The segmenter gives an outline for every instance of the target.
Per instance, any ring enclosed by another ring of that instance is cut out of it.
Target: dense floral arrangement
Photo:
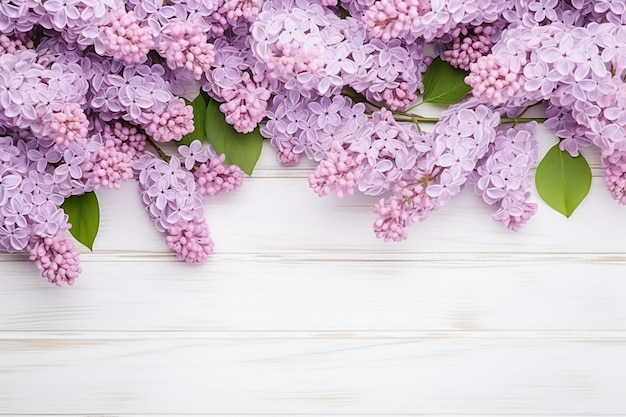
[[[599,148],[610,194],[622,204],[626,203],[626,0],[615,0],[147,0],[0,0],[0,251],[27,253],[51,284],[73,283],[80,273],[79,256],[69,233],[91,248],[98,229],[99,213],[95,191],[101,188],[118,189],[123,181],[135,179],[148,215],[179,259],[194,263],[205,261],[214,248],[202,210],[202,198],[236,189],[255,166],[265,137],[283,164],[294,165],[304,156],[319,163],[308,182],[318,195],[360,193],[381,197],[375,207],[374,232],[380,239],[398,241],[406,238],[408,226],[427,217],[468,186],[494,208],[493,218],[516,231],[536,212],[537,205],[528,201],[534,176],[541,197],[568,217],[588,192],[591,176],[580,150],[592,146]],[[546,124],[560,140],[541,160],[534,135],[537,121]],[[423,102],[445,107],[439,118],[422,117],[417,110]],[[546,117],[531,118],[526,111],[539,103]]]

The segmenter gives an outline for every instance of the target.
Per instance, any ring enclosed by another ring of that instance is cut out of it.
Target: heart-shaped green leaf
[[[423,102],[441,105],[450,105],[458,102],[466,96],[471,91],[471,87],[465,84],[464,80],[468,73],[460,69],[453,67],[448,63],[439,58],[435,58],[426,71],[423,76],[424,91],[423,98]]]
[[[91,250],[93,250],[93,244],[98,233],[100,218],[100,212],[97,198],[95,192],[88,192],[82,195],[78,195],[67,197],[61,207],[69,217],[69,222],[72,226],[69,231],[77,240]]]
[[[567,151],[561,151],[558,144],[549,150],[537,168],[535,179],[536,186],[540,196],[550,206],[567,217],[571,215],[587,195],[590,189],[592,177],[590,168],[585,158],[581,154],[574,158]]]
[[[261,153],[263,140],[258,128],[249,133],[245,134],[236,131],[231,125],[226,122],[225,117],[219,109],[219,103],[213,100],[210,100],[207,107],[206,116],[206,132],[209,143],[213,146],[217,153],[225,155],[225,162],[239,166],[246,174],[251,175]]]

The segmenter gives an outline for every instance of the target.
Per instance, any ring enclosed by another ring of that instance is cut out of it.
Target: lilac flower
[[[471,73],[465,78],[465,82],[472,87],[472,94],[483,102],[497,106],[507,103],[511,97],[515,96],[522,87],[523,82],[520,78],[520,74],[512,71],[506,62],[492,56],[484,56],[469,65]]]
[[[62,233],[52,236],[39,239],[29,248],[29,259],[34,262],[40,271],[43,277],[47,279],[50,283],[60,286],[64,284],[72,285],[82,270],[79,265],[79,254],[71,240]]]
[[[14,225],[19,228],[26,228],[28,225],[28,216],[31,212],[33,208],[32,204],[29,200],[29,194],[16,194],[5,204],[0,209],[0,213],[4,218],[5,225]]]
[[[114,59],[121,60],[128,64],[144,62],[150,49],[154,48],[154,42],[149,27],[140,27],[139,20],[133,11],[127,12],[118,10],[109,13],[109,24],[102,29],[102,34],[95,44],[97,52],[113,57]]]
[[[546,19],[553,21],[557,21],[557,15],[554,9],[558,4],[558,0],[535,0],[537,1],[530,2],[528,6],[529,11],[533,12],[534,14],[533,18],[538,22],[542,22]]]
[[[153,139],[160,142],[177,141],[187,134],[194,130],[193,119],[193,108],[185,104],[184,100],[180,99],[174,99],[166,109],[159,113],[148,114],[147,117],[149,121],[145,127],[146,133]]]
[[[182,158],[184,158],[184,165],[187,170],[191,170],[196,164],[196,162],[205,163],[209,158],[209,152],[207,147],[203,146],[201,140],[194,140],[188,145],[181,145],[178,147],[178,151]]]
[[[22,252],[26,249],[31,237],[31,233],[28,227],[21,227],[16,224],[8,224],[0,225],[0,248],[9,253]]]
[[[158,47],[160,53],[166,58],[168,66],[173,69],[183,68],[191,72],[196,80],[200,80],[205,71],[209,70],[215,58],[214,46],[209,42],[207,36],[202,26],[185,20],[173,20],[166,26],[165,35],[163,35]]]
[[[374,207],[374,211],[378,214],[373,226],[376,236],[386,241],[400,241],[405,240],[408,236],[406,229],[412,224],[423,220],[428,214],[437,209],[439,203],[426,192],[426,187],[431,179],[430,175],[426,175],[422,172],[417,172],[413,178],[408,177],[397,183],[393,191],[393,196],[380,199]]]
[[[431,6],[428,1],[422,0],[398,1],[400,0],[382,0],[373,4],[370,8],[366,10],[363,16],[363,22],[368,29],[368,32],[371,37],[379,38],[384,41],[388,41],[393,38],[405,37],[410,31],[415,20],[427,12],[431,11]]]
[[[483,198],[487,204],[495,206],[497,209],[493,216],[494,220],[502,222],[507,227],[512,230],[517,230],[530,219],[537,209],[537,205],[528,202],[532,180],[531,172],[538,160],[538,146],[533,134],[537,123],[532,123],[510,127],[504,126],[499,128],[494,141],[490,146],[487,154],[480,162],[475,171],[469,176],[469,181],[474,184],[474,191]]]
[[[33,223],[33,230],[34,234],[42,238],[55,236],[60,231],[67,227],[67,216],[62,209],[50,202],[45,203],[37,206],[31,211],[30,218]]]
[[[626,205],[626,153],[622,150],[617,150],[610,154],[602,157],[602,163],[604,170],[604,179],[611,196],[621,204]]]
[[[200,263],[205,261],[213,251],[214,245],[205,222],[195,219],[190,221],[182,220],[176,223],[168,229],[167,234],[166,241],[168,248],[174,251],[179,259],[189,263]]]
[[[267,102],[270,97],[270,91],[264,87],[256,85],[248,76],[244,76],[237,88],[232,90],[222,90],[222,96],[226,102],[220,105],[220,111],[226,115],[225,120],[241,133],[250,133],[256,128],[258,124],[266,115]]]
[[[313,173],[309,177],[309,186],[320,196],[324,196],[334,191],[339,198],[345,195],[352,195],[356,189],[357,183],[361,175],[362,168],[355,158],[359,155],[356,152],[345,149],[336,141],[333,150],[329,152],[326,158],[320,162]]]
[[[194,172],[194,176],[199,194],[204,197],[211,196],[233,191],[241,186],[243,181],[244,173],[237,165],[224,165],[225,156],[221,155],[218,157],[212,157],[208,162],[200,164]]]
[[[439,179],[437,183],[429,185],[426,191],[428,196],[439,201],[441,205],[448,203],[451,198],[459,193],[466,180],[463,176],[461,167],[455,165],[445,170],[439,175]]]
[[[8,200],[17,190],[22,179],[20,175],[13,174],[8,171],[4,171],[0,170],[0,207],[6,204]]]
[[[77,146],[72,146],[64,151],[63,156],[63,163],[55,168],[55,174],[59,176],[68,176],[74,179],[80,179],[82,176],[82,167],[86,160],[86,154],[84,150]]]

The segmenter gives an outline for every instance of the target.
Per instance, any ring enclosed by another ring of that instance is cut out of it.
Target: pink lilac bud
[[[409,106],[416,101],[417,97],[415,93],[411,89],[407,82],[400,82],[397,88],[390,88],[383,91],[382,96],[388,108],[393,111],[406,109]]]
[[[626,152],[621,150],[615,150],[612,154],[602,157],[602,163],[604,170],[604,179],[608,189],[612,197],[621,204],[626,205]]]
[[[472,87],[472,94],[484,103],[498,106],[507,103],[509,99],[515,95],[521,88],[520,74],[512,71],[509,67],[508,63],[492,55],[480,57],[477,62],[470,64],[470,74],[465,78],[465,82]]]
[[[489,53],[493,44],[492,37],[495,31],[493,26],[488,25],[473,27],[465,25],[461,25],[448,34],[452,37],[452,41],[444,45],[445,49],[442,54],[442,58],[451,64],[452,66],[466,70],[470,70],[470,64],[477,62],[479,58]]]
[[[208,42],[207,35],[202,26],[188,21],[180,20],[174,20],[167,27],[167,36],[164,37],[159,46],[159,51],[165,56],[168,66],[172,69],[184,68],[190,71],[196,80],[200,80],[205,71],[209,71],[215,58],[214,46]]]
[[[61,111],[52,113],[51,116],[49,137],[59,146],[66,149],[72,142],[81,143],[85,143],[87,139],[89,123],[85,114],[82,109],[78,104],[70,103],[63,107]]]
[[[300,160],[300,153],[294,153],[294,146],[285,146],[281,149],[277,149],[277,160],[281,163],[286,166],[294,166],[298,164]]]
[[[194,131],[193,114],[193,108],[185,104],[184,99],[173,99],[161,114],[152,114],[148,117],[150,121],[145,128],[146,133],[154,140],[159,142],[180,141],[184,135]]]
[[[367,9],[363,15],[362,22],[366,27],[371,38],[379,38],[384,41],[388,41],[394,38],[402,37],[408,33],[417,17],[422,15],[431,10],[430,1],[422,0],[382,0],[376,2]]]
[[[216,35],[222,35],[227,28],[236,26],[241,19],[249,23],[255,22],[262,5],[262,0],[222,0],[219,8],[211,17],[213,18],[214,22],[211,29]]]
[[[429,196],[426,192],[426,187],[430,180],[429,176],[419,176],[413,181],[400,181],[394,188],[394,195],[390,197],[381,199],[375,204],[374,211],[379,215],[374,224],[374,231],[377,237],[387,241],[400,241],[405,240],[408,236],[406,230],[411,224],[422,220],[427,217],[430,212],[434,211],[437,207],[437,199]]]
[[[232,90],[223,90],[222,95],[226,101],[220,105],[220,111],[226,115],[225,120],[235,128],[238,132],[245,133],[252,132],[266,115],[267,103],[270,97],[270,92],[265,88],[257,85],[247,77],[242,83],[238,84],[236,89]]]
[[[60,286],[64,284],[72,285],[82,270],[79,265],[79,253],[75,248],[71,239],[61,232],[52,237],[41,238],[29,248],[29,259],[34,262],[41,273],[42,277],[46,278],[49,282]]]
[[[213,253],[214,243],[210,237],[208,227],[204,220],[195,220],[189,221],[181,220],[173,225],[167,230],[166,243],[169,249],[175,252],[178,259],[186,262],[195,264],[204,262],[208,259],[209,255]]]
[[[499,208],[493,215],[494,220],[502,222],[509,230],[518,231],[536,212],[537,208],[537,204],[525,201],[527,198],[527,193],[522,193],[518,192],[507,196],[498,203]]]
[[[239,18],[243,18],[246,22],[251,23],[256,20],[262,4],[262,0],[225,0],[219,10],[220,13],[225,14],[227,19],[231,22],[231,26],[235,24]]]
[[[232,191],[240,187],[243,181],[244,172],[238,166],[234,165],[224,166],[225,155],[221,155],[205,163],[200,164],[194,172],[194,176],[196,184],[197,190],[202,197],[218,195],[219,194]]]
[[[149,27],[141,27],[138,20],[133,11],[127,12],[120,11],[110,12],[110,21],[108,26],[104,27],[102,34],[101,41],[104,47],[104,53],[111,56],[117,60],[123,61],[128,64],[141,63],[145,61],[148,53],[154,46],[154,42]]]
[[[116,146],[120,151],[128,154],[132,157],[140,153],[144,150],[146,142],[146,135],[140,132],[137,127],[124,121],[117,121],[110,125],[104,125],[103,140],[113,140]]]
[[[33,42],[28,40],[24,41],[17,37],[8,36],[4,34],[0,34],[0,55],[7,54],[12,54],[15,52],[20,50],[33,49]]]
[[[86,177],[95,190],[104,187],[110,189],[119,189],[122,182],[129,180],[133,177],[133,173],[131,165],[134,153],[134,149],[132,147],[132,154],[121,151],[116,145],[114,140],[110,139],[105,141],[99,149],[91,155],[90,160],[86,167]]]
[[[268,77],[273,80],[279,79],[287,80],[295,74],[304,73],[315,73],[321,69],[324,65],[322,59],[320,58],[321,52],[319,45],[301,45],[297,40],[291,40],[288,42],[277,41],[275,45],[276,51],[265,57]]]
[[[344,149],[340,144],[335,143],[334,147],[318,165],[313,173],[309,174],[309,186],[321,197],[333,192],[341,198],[345,195],[353,195],[360,175],[361,165],[357,160],[358,154],[354,152]]]

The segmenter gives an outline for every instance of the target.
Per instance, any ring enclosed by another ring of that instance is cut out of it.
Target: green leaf
[[[550,206],[567,217],[569,217],[586,196],[590,190],[592,176],[588,163],[582,155],[573,158],[567,151],[561,151],[558,144],[549,150],[537,168],[535,179],[536,186],[540,196]]]
[[[206,135],[205,127],[206,123],[207,100],[203,94],[199,94],[197,98],[191,102],[184,100],[193,107],[194,123],[194,131],[184,136],[179,143],[184,145],[188,145],[195,140],[205,141]]]
[[[210,100],[207,107],[206,118],[206,126],[207,138],[218,154],[225,154],[225,159],[226,163],[238,165],[246,174],[251,175],[261,153],[263,138],[257,128],[252,132],[245,134],[238,132],[229,124],[225,120],[225,116],[219,111],[219,103],[213,100]]]
[[[67,197],[61,207],[69,217],[69,222],[72,226],[69,231],[77,240],[91,250],[93,250],[93,245],[99,229],[100,215],[98,200],[94,192],[89,192],[82,195],[78,195]]]
[[[458,102],[466,96],[471,91],[471,87],[465,84],[464,80],[468,72],[453,67],[448,63],[439,58],[435,58],[426,71],[423,76],[424,91],[423,98],[423,102],[442,105],[450,105]]]

